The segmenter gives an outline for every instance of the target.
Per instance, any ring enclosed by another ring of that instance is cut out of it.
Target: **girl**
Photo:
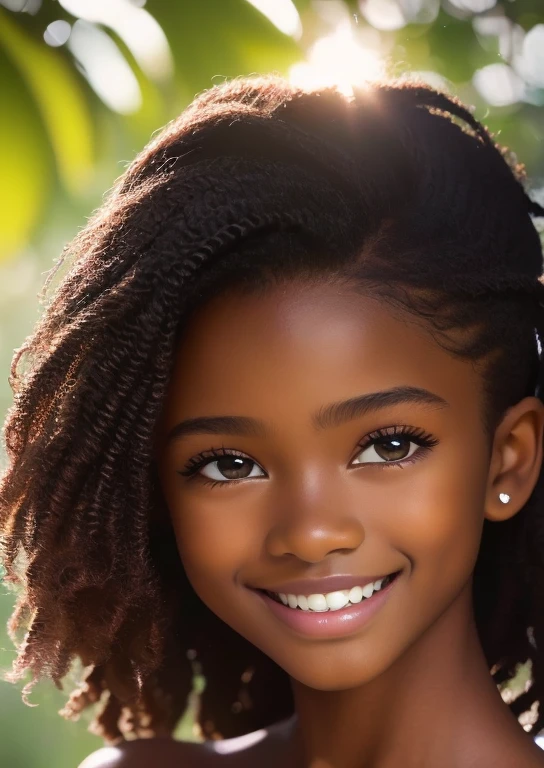
[[[19,649],[9,680],[33,672],[23,696],[44,675],[60,686],[74,658],[84,663],[84,680],[61,713],[74,719],[92,703],[100,709],[93,728],[108,743],[81,766],[284,766],[288,768],[407,768],[541,768],[543,755],[515,718],[525,712],[525,728],[535,735],[543,726],[544,648],[543,403],[539,336],[544,332],[541,243],[531,217],[544,212],[527,194],[522,168],[494,144],[486,129],[456,100],[423,85],[393,82],[370,85],[350,99],[333,89],[304,92],[275,77],[230,81],[203,94],[144,149],[120,179],[105,203],[65,252],[72,261],[33,334],[15,354],[10,381],[16,398],[4,425],[9,464],[1,486],[3,558],[9,581],[21,588],[9,629]],[[170,738],[189,697],[195,668],[206,678],[198,715],[204,744],[184,744]],[[524,662],[531,664],[531,685],[508,706],[498,692]]]

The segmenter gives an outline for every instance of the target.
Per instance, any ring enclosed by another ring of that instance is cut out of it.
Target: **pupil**
[[[248,460],[240,457],[224,456],[217,460],[217,466],[219,471],[228,479],[240,479],[249,476],[251,469],[251,462]],[[243,467],[244,463],[246,463],[247,467]]]
[[[380,442],[375,445],[375,449],[380,457],[388,461],[400,460],[406,457],[409,452],[410,441],[400,438],[390,438]]]

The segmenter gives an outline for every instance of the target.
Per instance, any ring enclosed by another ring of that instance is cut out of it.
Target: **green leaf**
[[[457,19],[441,11],[438,18],[430,28],[428,34],[430,64],[429,69],[433,69],[450,80],[457,84],[470,82],[475,70],[488,64],[500,61],[497,56],[484,50],[477,38],[470,22]]]
[[[173,3],[169,0],[150,0],[145,7],[157,20],[167,35],[175,61],[176,77],[183,106],[199,92],[225,79],[248,74],[276,71],[286,74],[291,65],[302,58],[303,54],[296,42],[278,30],[261,12],[244,0],[184,0],[183,4]]]
[[[24,31],[12,15],[0,10],[0,44],[22,76],[32,94],[40,113],[52,146],[59,175],[65,186],[74,194],[84,191],[91,174],[93,158],[93,128],[91,118],[78,77],[59,51],[35,40]],[[18,129],[13,125],[14,133]]]
[[[0,189],[0,261],[13,256],[27,244],[41,214],[45,203],[53,169],[53,159],[34,104],[18,72],[13,70],[11,62],[0,47],[0,79],[3,104],[10,106],[0,110],[0,167],[2,171],[2,182]]]

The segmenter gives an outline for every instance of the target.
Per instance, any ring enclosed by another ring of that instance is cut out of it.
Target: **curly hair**
[[[59,688],[77,658],[84,664],[84,676],[60,714],[72,719],[96,703],[92,730],[111,742],[134,737],[171,734],[187,705],[196,665],[206,679],[198,716],[205,737],[235,736],[289,716],[294,707],[286,673],[212,614],[195,594],[183,571],[153,457],[156,430],[178,343],[191,312],[230,286],[252,294],[296,277],[317,281],[340,279],[416,315],[446,349],[481,369],[486,396],[484,419],[489,435],[508,406],[543,389],[538,340],[544,328],[541,242],[531,217],[544,212],[528,195],[525,171],[457,99],[418,83],[393,81],[371,84],[349,98],[332,88],[306,91],[272,76],[237,79],[204,92],[144,148],[116,183],[104,203],[66,249],[45,283],[44,296],[62,264],[67,265],[35,328],[15,354],[9,379],[15,398],[3,425],[8,464],[0,483],[0,544],[7,580],[19,594],[8,628],[19,652],[6,679],[16,683],[28,669],[33,677],[23,690],[23,700],[41,677],[50,677]],[[497,685],[511,678],[520,662],[532,663],[532,686],[509,705],[517,716],[544,696],[544,478],[542,474],[528,504],[507,523],[485,523],[474,579],[474,610],[481,643]],[[532,727],[535,732],[544,725],[542,710]]]

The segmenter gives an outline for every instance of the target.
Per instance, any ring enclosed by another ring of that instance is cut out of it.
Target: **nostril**
[[[346,547],[344,548],[340,548],[332,550],[327,554],[350,554],[353,550],[352,548]]]
[[[346,554],[354,551],[361,545],[365,538],[365,534],[362,524],[356,517],[339,518],[331,515],[325,519],[321,516],[317,520],[315,516],[294,516],[290,519],[275,527],[269,532],[266,542],[266,548],[269,554],[275,557],[282,557],[288,555],[294,556],[299,560],[310,563],[318,563],[331,554]]]

